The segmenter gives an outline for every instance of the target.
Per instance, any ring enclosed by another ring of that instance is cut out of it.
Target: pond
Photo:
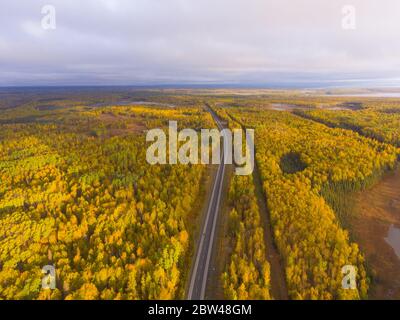
[[[397,228],[393,225],[392,224],[389,228],[387,238],[386,236],[385,240],[394,250],[398,258],[400,259],[400,228]]]
[[[355,195],[355,212],[349,220],[351,233],[354,239],[359,245],[366,258],[372,280],[369,297],[372,299],[400,299],[400,192],[400,168],[395,171],[388,174],[378,183],[370,189],[359,192]]]

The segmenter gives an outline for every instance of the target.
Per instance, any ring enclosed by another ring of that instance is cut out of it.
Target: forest
[[[351,241],[347,230],[343,229],[334,211],[321,194],[323,187],[331,183],[343,183],[348,185],[350,189],[359,190],[367,187],[387,171],[395,167],[399,151],[395,147],[364,137],[353,131],[337,128],[331,128],[286,112],[247,107],[216,107],[218,114],[228,120],[256,130],[256,159],[259,166],[272,222],[275,242],[284,262],[289,296],[293,299],[367,299],[370,280],[366,271],[365,259],[357,244]],[[356,291],[342,289],[341,282],[342,278],[341,269],[343,265],[353,265],[357,267],[357,279],[358,287]]]
[[[229,236],[231,240],[231,252],[229,261],[226,266],[226,271],[222,274],[222,279],[225,296],[227,299],[240,300],[267,300],[271,299],[270,288],[270,267],[267,258],[267,253],[264,241],[264,229],[261,222],[260,210],[258,206],[252,176],[235,176],[232,178],[228,197],[232,209],[229,214]]]
[[[396,104],[376,104],[373,106],[366,106],[364,109],[356,111],[350,110],[320,110],[322,109],[305,111],[298,110],[297,113],[301,116],[315,120],[327,124],[328,126],[339,127],[356,131],[365,136],[400,147],[400,105]]]
[[[367,299],[374,280],[369,271],[369,263],[344,220],[345,195],[369,189],[398,166],[400,155],[400,103],[395,99],[354,98],[305,95],[301,92],[205,90],[175,90],[129,92],[116,88],[115,91],[71,93],[63,90],[44,95],[40,92],[4,95],[0,103],[0,299],[86,299],[93,300],[184,299],[198,240],[213,171],[211,165],[151,165],[146,162],[146,133],[153,128],[167,129],[169,121],[177,121],[178,129],[191,128],[199,132],[204,128],[215,128],[216,124],[206,106],[210,106],[229,128],[255,129],[256,171],[250,176],[231,176],[227,182],[226,207],[219,210],[227,224],[216,231],[225,240],[224,264],[216,277],[224,298],[231,300],[275,300],[273,267],[266,235],[271,236],[289,299]],[[357,268],[357,290],[347,290],[342,287],[342,268],[347,264]],[[42,285],[42,267],[54,265],[56,273],[56,290],[43,290]]]
[[[24,107],[1,113],[0,156],[0,299],[170,299],[183,297],[188,261],[192,248],[194,225],[190,224],[197,216],[202,199],[202,183],[206,173],[205,166],[149,166],[145,159],[146,148],[144,131],[149,126],[163,126],[166,119],[176,119],[182,126],[206,128],[213,124],[210,115],[197,107],[177,109],[136,106],[123,106],[92,108],[84,106],[39,110],[33,107]],[[46,265],[55,265],[57,290],[41,290],[42,267]]]

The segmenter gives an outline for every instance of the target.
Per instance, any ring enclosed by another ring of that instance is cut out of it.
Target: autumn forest
[[[384,194],[392,219],[375,209],[373,200],[365,207],[363,195],[372,190],[378,194],[383,183],[398,172],[400,156],[400,99],[331,95],[321,91],[307,96],[300,91],[266,90],[206,90],[144,90],[124,88],[79,90],[60,88],[49,90],[0,90],[0,299],[111,300],[187,299],[209,203],[219,171],[216,164],[149,164],[146,160],[146,133],[157,127],[167,132],[168,121],[176,121],[179,129],[192,128],[200,135],[201,129],[217,128],[217,121],[230,129],[255,129],[255,168],[251,175],[243,176],[235,175],[235,164],[225,165],[213,240],[206,291],[206,298],[231,300],[312,299],[322,300],[349,299],[400,299],[400,271],[390,273],[394,280],[390,288],[385,283],[385,275],[391,270],[400,270],[399,244],[389,232],[400,232],[400,199]],[[382,227],[376,235],[381,241],[365,242],[378,220]],[[354,268],[355,278],[346,282],[345,266]],[[41,269],[46,266],[54,267],[53,278]],[[384,252],[383,261],[373,258],[376,251]],[[55,287],[47,288],[44,282],[53,280]]]

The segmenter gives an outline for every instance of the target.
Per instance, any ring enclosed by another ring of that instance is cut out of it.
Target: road
[[[222,189],[225,175],[224,152],[223,148],[221,148],[221,160],[214,181],[206,215],[202,229],[202,231],[193,266],[189,286],[187,300],[204,300],[205,296],[206,286],[209,271],[211,255],[213,248],[218,216],[222,194]],[[210,109],[209,109],[217,125],[219,130],[223,130],[223,125],[215,113]]]

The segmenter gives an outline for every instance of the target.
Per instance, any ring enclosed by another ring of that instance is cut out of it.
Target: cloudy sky
[[[400,1],[396,0],[83,0],[1,0],[0,23],[0,85],[104,85],[207,84],[228,84],[330,83],[338,81],[349,84],[361,82],[400,83]],[[41,26],[44,15],[41,11],[44,5],[53,5],[56,11],[56,29],[45,29]],[[342,10],[345,5],[352,5],[355,9],[355,29],[343,29],[343,21],[347,27],[349,22]]]

